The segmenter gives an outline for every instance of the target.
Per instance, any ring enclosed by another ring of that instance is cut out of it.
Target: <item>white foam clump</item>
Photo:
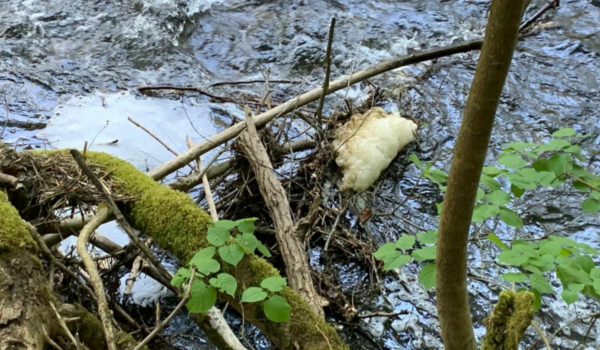
[[[417,125],[412,121],[402,117],[397,113],[389,114],[381,108],[377,107],[371,109],[362,115],[358,114],[353,116],[349,122],[339,128],[336,132],[335,141],[331,144],[336,152],[336,163],[341,168],[343,175],[340,190],[351,189],[358,192],[366,190],[375,182],[383,170],[386,169],[402,148],[414,140],[417,129]]]

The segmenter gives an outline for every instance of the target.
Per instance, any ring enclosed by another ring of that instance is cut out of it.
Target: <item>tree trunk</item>
[[[437,302],[442,336],[446,350],[468,350],[475,349],[476,345],[469,308],[467,288],[467,248],[468,238],[477,190],[499,100],[510,65],[517,40],[520,21],[526,0],[493,0],[483,46],[473,82],[469,95],[452,162],[439,232],[437,255]]]

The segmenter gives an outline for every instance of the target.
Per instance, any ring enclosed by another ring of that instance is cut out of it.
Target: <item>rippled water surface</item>
[[[7,110],[10,119],[4,137],[6,142],[44,147],[63,147],[90,137],[76,130],[105,127],[97,113],[82,112],[72,128],[63,127],[62,111],[76,108],[79,97],[95,106],[120,98],[139,85],[195,85],[215,95],[237,98],[262,95],[262,84],[210,87],[215,82],[260,79],[262,69],[270,67],[271,79],[292,80],[302,84],[274,84],[274,99],[282,100],[321,84],[324,72],[323,61],[330,18],[336,17],[332,76],[340,76],[396,56],[480,37],[483,33],[489,0],[453,1],[431,0],[384,1],[282,0],[261,1],[159,0],[114,1],[110,0],[0,0],[0,114]],[[521,37],[503,95],[492,140],[490,160],[494,158],[503,143],[516,140],[543,141],[558,128],[569,126],[582,133],[594,135],[581,145],[593,171],[599,174],[598,151],[600,147],[600,3],[596,0],[562,0],[560,8],[548,12]],[[447,169],[478,54],[468,53],[406,67],[371,80],[387,90],[386,109],[404,111],[422,123],[418,142],[409,149],[423,159],[437,161],[438,166]],[[412,349],[441,347],[433,295],[424,291],[416,280],[416,265],[383,278],[384,296],[365,301],[360,310],[407,311],[411,314],[392,319],[374,318],[364,322],[365,332],[344,332],[356,349]],[[387,213],[416,188],[420,196],[412,197],[392,216],[377,216],[366,225],[378,244],[404,233],[437,226],[435,204],[442,198],[436,187],[422,181],[417,184],[418,170],[401,155],[383,175],[371,208],[378,213]],[[573,193],[563,192],[530,197],[528,203],[543,202],[525,213],[524,234],[544,234],[579,216],[579,200]],[[143,107],[112,110],[110,118],[143,118],[143,108],[170,108],[163,122],[175,117],[180,106],[212,115],[205,129],[208,134],[224,129],[221,110],[233,115],[240,112],[211,103],[205,96],[180,98],[135,97]],[[572,318],[598,311],[599,302],[583,299],[571,306],[547,296],[538,321],[549,335]],[[498,292],[479,282],[470,282],[472,310],[478,336],[484,333],[482,322]],[[600,249],[600,219],[585,216],[563,233]],[[489,251],[472,248],[471,272],[490,279],[498,278]],[[552,343],[558,349],[572,349],[583,337],[588,325],[576,324]],[[368,88],[364,83],[329,99],[329,109],[339,105],[343,96],[356,100],[365,99]],[[346,266],[343,270],[344,292],[350,296],[363,276],[358,270]],[[600,324],[594,325],[585,340],[589,350],[600,347]],[[181,337],[177,345],[191,349],[204,348],[201,339]],[[190,321],[180,317],[171,327],[172,333],[189,333]],[[534,0],[529,15],[541,8],[545,2]],[[50,117],[56,118],[45,133],[40,133]],[[142,150],[145,142],[156,146],[150,138],[135,143]],[[529,329],[527,342],[538,338],[534,331]],[[43,134],[57,136],[45,141]]]

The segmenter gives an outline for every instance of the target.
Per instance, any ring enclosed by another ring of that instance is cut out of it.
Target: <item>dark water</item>
[[[337,17],[333,54],[332,77],[342,75],[399,55],[481,37],[490,1],[386,1],[278,0],[266,1],[148,0],[128,1],[0,0],[0,115],[5,110],[4,95],[11,115],[5,141],[36,145],[44,143],[34,137],[59,104],[76,94],[88,95],[95,91],[114,92],[148,84],[195,85],[221,96],[262,95],[262,85],[208,88],[214,82],[261,79],[261,69],[270,67],[271,79],[303,81],[296,85],[275,85],[274,97],[284,99],[321,83],[327,31],[331,17]],[[501,144],[511,141],[542,141],[558,128],[569,126],[594,136],[581,145],[588,160],[600,150],[600,35],[600,6],[597,0],[561,1],[561,8],[550,11],[521,38],[499,109],[489,160],[493,160]],[[437,159],[437,166],[448,169],[453,145],[478,55],[472,52],[412,66],[380,76],[372,81],[387,89],[387,109],[404,111],[423,123],[418,142],[409,149],[425,160]],[[363,324],[377,344],[387,349],[440,348],[433,295],[424,291],[416,281],[416,265],[384,277],[384,296],[364,301],[364,310],[410,311],[411,315],[389,320],[377,318]],[[377,242],[394,239],[400,234],[437,226],[435,204],[442,198],[435,187],[420,181],[413,196],[392,216],[377,216],[367,224]],[[544,202],[528,212],[522,234],[543,234],[580,215],[579,200],[571,193],[559,192],[528,198],[528,203]],[[376,214],[388,212],[414,190],[419,173],[401,155],[386,172],[370,205]],[[548,296],[537,320],[549,334],[572,318],[599,310],[598,301],[582,300],[568,308],[565,303]],[[478,336],[484,332],[481,323],[498,291],[479,282],[471,282],[471,298]],[[585,216],[563,233],[600,248],[599,218]],[[489,279],[498,279],[489,252],[473,246],[471,271]],[[574,324],[568,334],[553,340],[554,348],[572,349],[587,330],[587,325]],[[329,99],[329,109],[340,105],[343,95],[358,102],[366,97],[367,87],[360,84]],[[356,283],[365,276],[349,267],[343,269],[344,291],[349,295],[357,291]],[[600,325],[594,325],[586,341],[590,349],[599,347]],[[353,348],[376,348],[362,336],[353,334]],[[197,339],[180,338],[179,345],[192,349],[202,347]],[[185,332],[188,322],[182,319],[172,332]],[[596,173],[600,172],[598,157],[589,165]],[[534,0],[530,15],[545,4]],[[539,338],[529,329],[530,340]]]

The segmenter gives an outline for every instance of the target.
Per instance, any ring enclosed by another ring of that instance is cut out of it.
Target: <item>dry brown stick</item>
[[[117,350],[116,344],[115,331],[112,322],[112,317],[104,290],[104,287],[99,273],[93,260],[88,251],[88,240],[91,235],[104,221],[110,214],[109,208],[102,207],[98,212],[94,218],[82,229],[77,241],[77,251],[88,273],[98,307],[99,312],[109,350]]]
[[[214,87],[226,85],[243,85],[248,84],[263,83],[266,81],[264,80],[250,80],[248,81],[244,81],[222,82],[218,82],[210,85],[211,88]],[[279,80],[278,80],[272,80],[269,82],[273,83],[286,84],[302,84],[302,81]]]
[[[3,187],[15,188],[16,187],[18,183],[18,179],[15,177],[2,173],[0,173],[0,186]]]
[[[324,252],[327,252],[332,238],[333,237],[338,224],[341,217],[346,211],[348,207],[349,203],[348,201],[346,204],[344,204],[337,216],[331,229],[326,241],[324,248]]]
[[[323,317],[324,313],[322,309],[322,299],[317,293],[313,283],[307,257],[302,244],[296,235],[289,204],[285,191],[274,172],[273,167],[264,146],[258,136],[249,107],[245,107],[247,131],[241,134],[238,142],[248,159],[255,175],[260,191],[273,220],[276,232],[276,236],[286,268],[286,274],[292,288],[298,292],[316,314]]]
[[[95,174],[91,170],[86,163],[79,151],[72,149],[70,152],[74,159],[82,170],[90,180],[103,195],[117,221],[123,229],[124,229],[131,240],[144,254],[156,269],[159,273],[159,277],[164,284],[169,284],[172,277],[148,247],[140,241],[133,229],[129,224],[112,198],[107,188],[103,185]]]
[[[192,267],[189,281],[187,287],[183,296],[180,302],[176,307],[163,322],[157,323],[157,325],[150,334],[139,343],[133,350],[140,350],[144,348],[155,336],[167,326],[174,317],[183,307],[190,299],[191,289],[195,276],[196,269]]]
[[[77,350],[85,349],[87,350],[87,347],[80,343],[78,339],[73,336],[73,335],[66,324],[64,320],[57,310],[54,304],[54,303],[51,302],[49,303],[57,318],[58,322],[60,326],[68,337],[74,344],[76,346]]]
[[[209,209],[210,214],[214,222],[215,221],[219,221],[218,216],[209,182],[205,172],[201,169],[203,169],[201,159],[200,157],[196,160],[197,164],[198,172],[202,174],[202,180],[204,188],[206,198],[208,203]],[[192,148],[194,145],[193,141],[188,137],[186,137],[186,141],[189,148]]]
[[[144,260],[142,255],[138,255],[133,262],[130,274],[126,281],[126,286],[125,290],[123,294],[128,296],[130,294],[135,282],[139,276],[142,270],[142,268],[145,264],[145,260]],[[152,242],[151,238],[144,243],[148,246],[150,246]]]
[[[524,22],[521,25],[519,29],[521,32],[526,29],[540,17],[549,10],[560,6],[560,0],[552,0],[548,3],[541,9]]]
[[[460,44],[452,45],[447,47],[431,49],[426,51],[398,57],[378,64],[331,82],[325,94],[330,94],[383,73],[405,66],[457,54],[478,50],[482,48],[483,39],[479,39]],[[240,122],[198,144],[192,149],[150,171],[148,175],[155,180],[159,180],[171,173],[191,162],[196,158],[239,135],[246,127],[245,122]],[[295,110],[320,98],[323,94],[323,88],[321,87],[309,91],[278,106],[254,117],[256,125],[261,126],[280,116]]]
[[[320,127],[322,124],[322,112],[329,85],[331,66],[331,57],[332,45],[334,33],[334,29],[336,21],[335,17],[331,19],[329,31],[327,48],[326,53],[326,67],[325,76],[322,87],[322,93],[316,113],[317,120]]]

